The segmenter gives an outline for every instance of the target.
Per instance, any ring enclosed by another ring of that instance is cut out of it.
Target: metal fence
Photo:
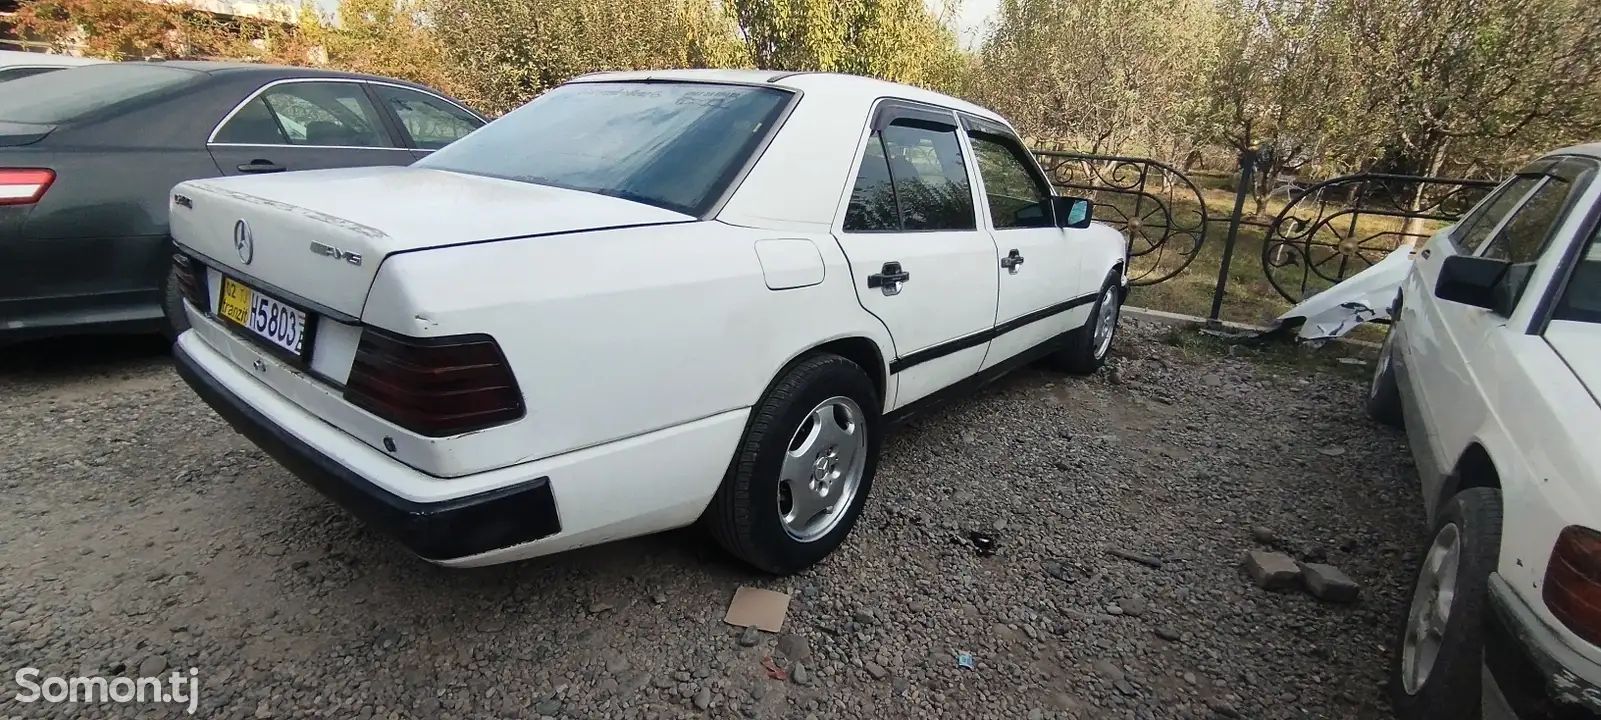
[[[1272,214],[1246,213],[1246,203],[1253,199],[1257,156],[1251,150],[1240,155],[1237,174],[1212,177],[1211,188],[1203,188],[1186,172],[1156,159],[1038,149],[1034,153],[1059,191],[1091,198],[1097,219],[1123,232],[1131,244],[1130,280],[1136,286],[1157,285],[1188,273],[1216,270],[1209,318],[1219,320],[1238,253],[1258,252],[1263,283],[1286,302],[1297,303],[1373,265],[1402,244],[1419,241],[1457,220],[1497,183],[1483,180],[1363,173],[1306,184],[1293,177],[1278,177],[1265,185],[1268,208],[1282,195],[1283,206]]]

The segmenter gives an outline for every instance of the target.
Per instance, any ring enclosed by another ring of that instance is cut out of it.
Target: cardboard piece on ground
[[[760,630],[772,633],[778,633],[785,619],[790,598],[787,594],[758,588],[740,587],[736,592],[725,616],[725,622],[736,627],[755,627]]]

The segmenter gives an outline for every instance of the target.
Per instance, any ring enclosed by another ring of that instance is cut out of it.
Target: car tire
[[[756,568],[777,575],[790,575],[812,566],[836,550],[852,530],[869,495],[881,445],[881,400],[865,370],[841,356],[825,353],[808,356],[792,364],[756,406],[723,481],[703,517],[716,541],[734,556]],[[833,505],[820,505],[829,498],[840,499]]]
[[[184,301],[177,277],[177,268],[172,268],[169,272],[162,284],[162,302],[165,319],[163,327],[163,333],[170,342],[176,342],[177,338],[190,327],[184,307]]]
[[[1495,568],[1499,553],[1502,519],[1500,492],[1492,488],[1469,488],[1446,502],[1422,555],[1410,603],[1400,621],[1391,661],[1390,685],[1397,716],[1405,720],[1448,718],[1455,720],[1477,720],[1481,717],[1482,665],[1482,618],[1487,609],[1489,575]],[[1442,599],[1444,620],[1439,620]]]
[[[1085,375],[1093,374],[1103,366],[1115,338],[1123,296],[1122,290],[1118,283],[1119,274],[1115,269],[1106,278],[1093,305],[1086,324],[1068,333],[1065,347],[1050,355],[1050,363],[1058,370],[1072,374]]]
[[[1393,361],[1394,346],[1399,326],[1393,322],[1381,346],[1366,400],[1366,411],[1370,418],[1390,427],[1399,428],[1403,426],[1402,400]]]

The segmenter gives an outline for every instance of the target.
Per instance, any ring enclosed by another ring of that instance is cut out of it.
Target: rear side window
[[[1589,239],[1583,252],[1553,313],[1553,319],[1592,323],[1601,323],[1601,245],[1597,245],[1601,237],[1601,228],[1598,228]]]
[[[68,69],[16,79],[6,83],[4,92],[0,92],[0,120],[23,123],[48,124],[66,123],[136,99],[198,82],[205,77],[202,73],[170,67],[119,63],[107,63]]]
[[[897,120],[883,131],[883,140],[901,212],[903,231],[976,230],[975,210],[966,168],[955,128],[939,129]]]

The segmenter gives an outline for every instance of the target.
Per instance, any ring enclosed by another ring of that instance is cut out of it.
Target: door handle
[[[908,272],[903,271],[899,262],[892,261],[884,263],[880,273],[870,275],[867,279],[868,288],[880,288],[885,296],[892,296],[900,293],[905,282],[909,281],[910,276]]]
[[[237,171],[244,173],[264,173],[283,172],[286,168],[269,160],[257,159],[249,163],[237,165]]]
[[[1430,256],[1431,252],[1429,248],[1425,248],[1419,252],[1421,258],[1427,259]]]
[[[1017,274],[1019,266],[1024,263],[1024,258],[1017,249],[1012,249],[1007,257],[1000,260],[1001,267],[1007,269],[1010,274]]]

